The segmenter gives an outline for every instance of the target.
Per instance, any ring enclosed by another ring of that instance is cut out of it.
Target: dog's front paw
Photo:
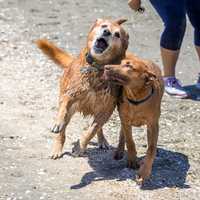
[[[124,155],[124,151],[120,150],[117,149],[114,153],[113,156],[114,159],[117,160],[121,160],[122,159]]]
[[[151,167],[146,166],[145,163],[142,163],[140,166],[140,167],[137,174],[136,181],[138,185],[143,185],[145,180],[149,178],[151,174]]]
[[[62,157],[63,153],[62,155],[63,146],[65,141],[65,135],[63,134],[56,134],[55,136],[54,134],[53,144],[52,153],[50,157],[52,158],[50,159],[54,159],[54,160]]]
[[[63,123],[55,124],[54,124],[51,130],[51,132],[56,133],[60,133],[63,129],[65,125],[65,123],[61,122]]]
[[[54,143],[53,150],[51,155],[50,158],[54,160],[58,159],[62,157],[62,145],[59,143]]]
[[[78,141],[74,143],[74,147],[72,149],[72,155],[75,157],[81,157],[85,155],[85,149],[81,148],[79,139]]]
[[[62,157],[62,152],[60,151],[56,152],[53,152],[50,157],[50,158],[54,160],[58,159]]]

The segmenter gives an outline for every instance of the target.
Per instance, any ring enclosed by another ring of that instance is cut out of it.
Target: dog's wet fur
[[[59,107],[55,123],[52,130],[55,133],[53,146],[52,159],[57,159],[62,155],[62,151],[65,140],[65,129],[71,118],[75,112],[79,112],[86,116],[90,115],[95,118],[87,130],[82,135],[76,149],[74,149],[74,154],[78,156],[82,155],[84,152],[88,143],[95,134],[97,134],[100,147],[108,148],[108,144],[103,134],[102,128],[113,112],[117,104],[119,87],[103,79],[103,67],[107,64],[120,64],[122,59],[124,59],[128,45],[128,40],[129,36],[121,26],[126,20],[124,19],[115,20],[115,21],[104,19],[98,19],[93,26],[88,34],[86,47],[83,49],[78,57],[73,57],[50,42],[44,39],[37,41],[38,47],[50,58],[64,69],[64,73],[60,80],[60,84]],[[82,68],[89,69],[89,67],[95,68],[96,65],[101,66],[101,70],[87,70],[82,74]],[[89,62],[86,55],[90,55],[91,61]],[[95,64],[93,67],[93,60]]]

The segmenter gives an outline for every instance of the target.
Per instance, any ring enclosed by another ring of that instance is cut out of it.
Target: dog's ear
[[[100,23],[104,20],[100,18],[99,18],[97,19],[96,19],[95,23]]]
[[[101,22],[104,20],[99,18],[95,20],[94,24],[90,27],[90,31],[88,32],[91,32],[97,24],[101,23]]]
[[[125,37],[123,38],[123,42],[125,53],[126,55],[126,50],[128,49],[129,41],[129,34],[127,33],[125,33]]]
[[[154,80],[155,81],[157,78],[154,72],[153,72],[149,70],[148,69],[145,73],[144,71],[143,77],[145,81],[145,85],[148,86],[152,84]]]
[[[119,25],[120,25],[126,22],[128,20],[124,18],[121,18],[114,21],[114,22],[118,24]]]

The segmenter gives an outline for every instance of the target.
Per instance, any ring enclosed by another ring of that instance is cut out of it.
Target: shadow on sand
[[[166,187],[170,187],[189,188],[189,187],[185,182],[188,170],[190,166],[188,160],[187,156],[181,153],[165,150],[161,148],[158,148],[157,155],[153,166],[152,175],[150,179],[145,182],[141,189],[146,190],[150,190],[162,188]],[[113,148],[107,151],[100,150],[97,148],[91,148],[87,150],[87,156],[89,165],[93,168],[93,171],[86,173],[81,179],[80,183],[76,185],[71,186],[71,189],[79,189],[86,186],[90,184],[94,181],[109,180],[123,181],[128,179],[135,180],[136,175],[136,171],[131,169],[126,168],[126,156],[123,160],[117,161],[113,160],[112,156],[113,152]]]

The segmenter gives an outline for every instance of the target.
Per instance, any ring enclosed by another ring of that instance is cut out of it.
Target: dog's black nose
[[[111,33],[108,29],[104,29],[103,32],[103,36],[110,36],[111,34]]]

